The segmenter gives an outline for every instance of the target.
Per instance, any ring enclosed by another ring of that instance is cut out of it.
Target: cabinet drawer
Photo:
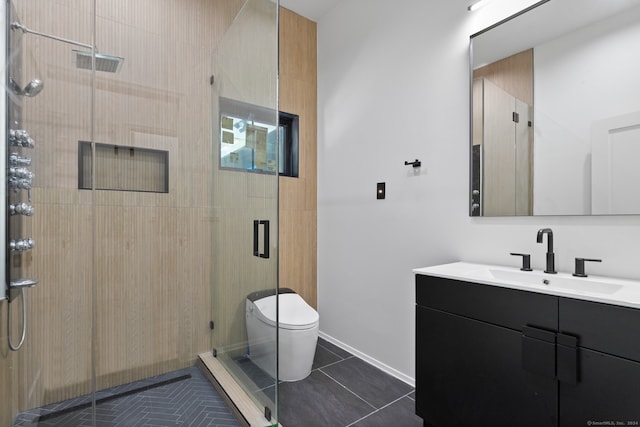
[[[558,308],[558,298],[553,296],[493,286],[423,275],[416,275],[416,301],[419,305],[475,319],[521,331],[523,326],[528,325],[545,328],[552,330],[557,330]]]
[[[560,298],[559,307],[560,312],[559,321],[559,331],[577,336],[579,346],[640,362],[640,314],[640,310],[636,309],[567,298]]]

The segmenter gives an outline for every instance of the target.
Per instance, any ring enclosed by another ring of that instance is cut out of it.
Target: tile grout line
[[[312,370],[316,371],[321,370],[328,367],[332,366],[350,359],[354,358],[355,356],[354,357],[353,355],[348,357],[322,366],[314,369]]]
[[[413,391],[408,393],[381,407],[355,421],[350,424],[349,424],[345,427],[350,427],[378,412],[401,400],[405,398],[408,398],[409,396]]]
[[[350,355],[351,356],[345,357],[344,357],[335,352],[318,342],[318,344],[317,345],[323,348],[323,349],[344,360],[345,359],[355,356],[352,354],[345,351],[347,350],[340,350],[344,351]]]
[[[325,375],[339,385],[364,402],[375,410],[376,410],[376,407],[360,396],[340,382],[325,372],[320,369],[319,370],[320,372]]]
[[[322,366],[311,370],[314,371],[320,371],[324,374],[328,376],[322,369],[332,366],[355,357],[357,356],[351,355],[345,358],[343,358],[335,353],[332,352],[324,347],[323,346],[324,349],[341,358],[342,359]],[[264,392],[268,389],[274,387],[274,383],[269,385],[261,388],[256,389],[254,392],[260,391]],[[333,380],[337,383],[346,388],[345,386],[341,384],[337,381],[330,377]]]

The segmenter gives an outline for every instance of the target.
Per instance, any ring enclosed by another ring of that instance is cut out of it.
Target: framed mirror
[[[471,130],[470,134],[470,216],[598,215],[640,214],[640,54],[640,3],[636,0],[544,0],[509,18],[471,36],[470,45]]]

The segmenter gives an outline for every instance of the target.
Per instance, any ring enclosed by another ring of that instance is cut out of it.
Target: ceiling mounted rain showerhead
[[[9,77],[9,83],[8,81],[9,89],[15,94],[21,96],[34,97],[42,91],[43,87],[43,82],[38,79],[34,79],[29,82],[23,89],[18,84],[12,77]]]
[[[116,73],[120,71],[124,58],[120,57],[95,53],[95,67],[96,71],[100,71],[112,73]],[[77,68],[91,70],[92,68],[92,56],[90,52],[73,50],[75,62]]]

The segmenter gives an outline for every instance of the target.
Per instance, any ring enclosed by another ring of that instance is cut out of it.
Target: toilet
[[[287,288],[279,288],[278,292],[279,302],[279,381],[297,381],[305,378],[311,373],[317,342],[319,326],[319,314],[292,290]],[[276,377],[275,366],[276,355],[275,351],[276,335],[276,293],[274,289],[248,294],[246,301],[246,322],[248,338],[248,356],[251,361],[274,378]]]

